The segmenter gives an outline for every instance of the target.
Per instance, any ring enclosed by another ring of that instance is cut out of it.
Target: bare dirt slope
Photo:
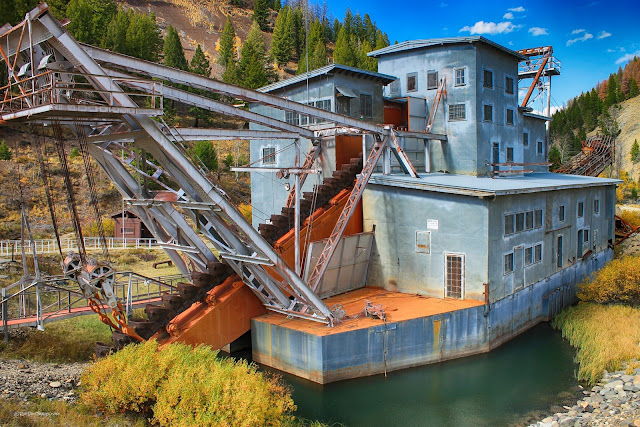
[[[625,101],[620,104],[621,108],[612,107],[612,113],[619,125],[621,132],[616,139],[616,150],[621,162],[620,164],[621,170],[627,171],[634,180],[640,179],[640,163],[633,164],[631,160],[630,153],[631,147],[636,139],[640,144],[640,96]]]

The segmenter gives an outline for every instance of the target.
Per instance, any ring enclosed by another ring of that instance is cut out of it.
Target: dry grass
[[[37,399],[26,402],[4,399],[0,399],[0,426],[19,426],[52,427],[62,426],[93,427],[127,426],[140,427],[147,425],[146,421],[143,417],[128,415],[118,415],[107,418],[93,413],[84,406],[68,404],[60,401],[51,401],[44,399]]]
[[[0,344],[0,357],[7,358],[21,358],[41,362],[78,362],[92,360],[94,347],[96,341],[104,341],[109,342],[111,338],[111,332],[108,326],[101,322],[97,315],[75,317],[45,324],[45,332],[31,329],[23,336],[11,338],[7,347],[4,343]]]
[[[634,226],[640,226],[640,209],[621,209],[618,215],[619,216],[623,219],[629,223]]]
[[[640,358],[640,309],[619,305],[603,305],[582,302],[578,305],[567,309],[554,319],[553,326],[562,330],[562,334],[577,350],[576,361],[579,365],[578,374],[578,379],[592,385],[601,378],[604,370],[613,371],[621,369],[624,363],[633,359]]]
[[[626,256],[619,259],[615,259],[609,263],[596,274],[579,285],[579,291],[578,296],[583,301],[589,302],[604,303],[617,302],[629,304],[640,304],[640,257],[634,256]]]

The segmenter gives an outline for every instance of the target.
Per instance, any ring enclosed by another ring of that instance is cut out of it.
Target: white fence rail
[[[120,250],[144,248],[149,249],[161,249],[161,247],[155,239],[151,238],[128,238],[126,239],[109,237],[105,239],[109,250]],[[0,256],[16,256],[22,254],[22,245],[20,240],[4,240],[0,242]],[[43,254],[57,253],[58,249],[55,239],[40,239],[34,241],[36,253]],[[85,248],[89,251],[102,249],[102,245],[99,237],[84,237]],[[63,253],[78,250],[75,239],[61,239],[61,245]],[[30,241],[25,240],[25,253],[32,254],[34,247]]]

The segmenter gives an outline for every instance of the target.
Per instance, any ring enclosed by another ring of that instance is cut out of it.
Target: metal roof
[[[302,82],[311,79],[324,75],[336,73],[350,73],[358,75],[362,77],[380,81],[384,85],[388,84],[397,79],[397,77],[361,69],[340,64],[332,64],[313,70],[294,77],[277,82],[271,84],[258,89],[258,91],[266,93]]]
[[[384,48],[370,52],[366,55],[373,57],[377,57],[392,53],[443,45],[448,44],[456,44],[481,42],[503,51],[508,54],[514,56],[520,60],[525,60],[527,57],[481,36],[469,36],[465,37],[454,37],[446,38],[424,39],[404,41],[404,42],[388,46]]]
[[[370,179],[369,184],[374,184],[428,191],[484,197],[502,196],[513,194],[531,193],[558,190],[610,185],[615,185],[623,181],[615,179],[598,178],[576,175],[568,175],[548,172],[529,174],[517,177],[500,178],[478,177],[470,175],[463,175],[439,173],[422,174],[419,178],[411,178],[405,175],[390,175],[374,174]]]

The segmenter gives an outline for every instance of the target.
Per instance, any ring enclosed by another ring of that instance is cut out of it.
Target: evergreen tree
[[[107,27],[106,33],[104,38],[102,41],[101,46],[107,49],[124,54],[128,54],[127,35],[127,31],[129,27],[131,18],[131,12],[120,8]]]
[[[181,70],[188,71],[189,67],[186,59],[184,53],[179,36],[174,27],[170,25],[167,30],[167,33],[165,37],[163,50],[164,56],[164,64],[170,67],[176,68]]]
[[[163,45],[163,41],[159,27],[156,22],[155,14],[144,14],[132,11],[129,25],[126,32],[126,38],[127,54],[135,57],[154,62],[158,62]]]
[[[306,31],[305,27],[304,14],[302,9],[298,7],[293,9],[292,19],[293,29],[293,41],[295,53],[296,57],[300,59],[303,58],[303,54],[305,47],[305,35]]]
[[[274,27],[271,45],[271,51],[272,55],[280,66],[286,64],[291,58],[292,45],[293,21],[288,18],[290,11],[290,6],[285,6],[278,14]]]
[[[274,0],[272,1],[272,5],[271,7],[274,11],[278,12],[280,11],[282,7],[281,2],[280,0]]]
[[[254,5],[253,20],[258,23],[261,30],[266,32],[268,29],[268,20],[267,22],[268,15],[268,7],[269,5],[268,0],[255,0]]]
[[[197,141],[193,149],[194,154],[198,157],[207,168],[211,172],[218,172],[218,160],[217,153],[211,141]]]
[[[558,169],[562,166],[562,155],[560,150],[556,144],[551,145],[551,146],[549,150],[549,162],[553,163],[550,167],[550,171],[554,171]]]
[[[634,164],[639,162],[640,160],[640,147],[637,141],[637,139],[635,139],[631,149],[630,152],[631,159]]]
[[[244,3],[243,0],[230,0],[231,5],[238,7],[244,7]]]
[[[367,56],[367,53],[371,52],[372,48],[368,40],[366,38],[360,45],[358,55],[358,67],[370,71],[377,72],[377,59],[372,57]]]
[[[226,169],[228,170],[232,167],[234,163],[234,159],[233,155],[229,152],[223,161],[224,164]]]
[[[363,40],[365,37],[365,31],[362,19],[359,13],[360,12],[357,12],[353,19],[353,23],[352,34],[353,35],[355,36],[357,40]]]
[[[615,75],[612,74],[609,79],[607,88],[607,92],[605,101],[605,105],[608,107],[617,103],[618,99],[618,95],[617,84]]]
[[[629,83],[628,98],[632,98],[636,96],[640,93],[637,82],[633,77],[629,79]]]
[[[211,72],[210,62],[206,57],[199,43],[190,63],[190,72],[208,77],[209,77]],[[207,123],[211,117],[211,111],[197,107],[191,107],[189,111],[194,116],[195,120],[194,126],[198,127],[201,120]],[[203,90],[196,89],[192,89],[193,92],[206,96],[208,92]]]
[[[228,83],[235,84],[240,84],[238,73],[238,69],[235,60],[230,60],[227,64],[226,68],[222,76],[222,80]]]
[[[340,30],[342,28],[342,24],[340,22],[338,18],[335,18],[333,24],[331,34],[332,36],[330,40],[331,41],[335,43],[337,41],[337,37]]]
[[[208,77],[209,77],[211,72],[210,62],[206,57],[199,43],[194,54],[190,63],[190,72]]]
[[[353,15],[349,7],[348,6],[345,12],[345,16],[342,23],[342,27],[345,29],[347,37],[354,33],[353,24],[353,19],[354,21]]]
[[[377,38],[377,29],[375,25],[371,20],[369,14],[365,14],[364,19],[364,30],[366,38],[371,46],[375,46]]]
[[[227,17],[223,31],[220,39],[219,48],[219,53],[218,62],[223,66],[227,67],[230,61],[235,61],[236,57],[235,44],[235,32],[234,27],[229,17]]]
[[[12,155],[11,151],[7,145],[5,140],[1,140],[3,141],[0,144],[0,160],[11,160],[12,156]]]
[[[67,29],[75,39],[81,42],[99,46],[104,34],[104,30],[112,20],[117,12],[117,4],[112,0],[71,0],[67,6],[66,11],[70,22]]]
[[[263,86],[269,83],[272,76],[269,64],[270,58],[268,57],[263,36],[258,23],[254,21],[247,38],[242,48],[238,74],[242,81],[243,86],[253,89]]]
[[[340,30],[337,39],[334,51],[334,62],[336,63],[355,67],[357,64],[357,59],[353,47],[351,43],[351,38],[348,34],[345,25]]]

